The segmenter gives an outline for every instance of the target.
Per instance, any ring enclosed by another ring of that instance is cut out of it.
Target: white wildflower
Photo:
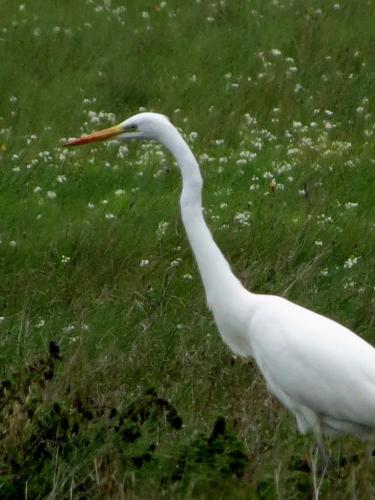
[[[70,324],[68,325],[62,329],[63,333],[69,333],[73,331],[74,331],[75,327],[74,324]]]
[[[274,176],[271,172],[267,171],[263,174],[263,178],[266,179],[273,179],[274,177]]]
[[[350,256],[344,263],[343,267],[345,268],[343,269],[349,269],[353,267],[353,266],[357,264],[360,257],[358,256]]]
[[[247,164],[247,160],[243,158],[236,160],[236,164],[239,166],[245,166]]]
[[[51,199],[55,199],[57,195],[56,194],[54,191],[47,191],[47,198]]]
[[[327,224],[332,224],[333,222],[333,218],[330,216],[328,216],[323,213],[317,216],[318,222],[318,224],[324,225]]]
[[[156,231],[156,236],[159,240],[160,239],[166,234],[167,229],[169,225],[169,222],[164,221],[160,221],[162,222],[159,222],[158,227]]]
[[[170,266],[173,267],[177,267],[181,264],[182,260],[179,256],[178,258],[172,261],[171,262]]]
[[[271,49],[271,53],[274,57],[278,57],[281,56],[282,53],[281,50],[277,49]]]
[[[239,224],[244,226],[248,226],[249,224],[250,215],[251,215],[249,211],[245,211],[243,212],[239,212],[234,216],[234,220],[239,223]]]
[[[348,209],[356,208],[358,207],[358,203],[354,202],[346,202],[345,204],[345,208]]]
[[[122,159],[123,159],[128,155],[128,151],[129,151],[127,146],[125,145],[121,145],[118,147],[117,156]]]
[[[326,130],[330,130],[334,127],[332,123],[328,121],[326,121],[324,125]]]
[[[273,178],[270,183],[270,186],[271,190],[275,190],[277,186],[277,182],[276,179]]]

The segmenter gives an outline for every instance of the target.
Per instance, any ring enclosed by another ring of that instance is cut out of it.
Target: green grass
[[[103,127],[136,113],[140,107],[167,114],[184,133],[201,164],[205,185],[204,201],[207,221],[225,255],[244,284],[255,292],[279,294],[336,319],[374,344],[374,296],[375,210],[373,188],[375,182],[373,16],[369,1],[262,1],[189,2],[51,1],[2,0],[0,26],[0,242],[0,497],[5,498],[305,498],[314,494],[315,473],[311,468],[313,439],[297,435],[293,419],[267,392],[256,367],[233,358],[221,340],[205,304],[203,288],[180,220],[178,200],[181,182],[172,159],[155,144],[130,144],[128,153],[109,143],[68,151],[59,146],[61,139]],[[364,445],[353,439],[326,440],[334,463],[321,484],[321,498],[371,498],[375,495],[374,464],[364,461]],[[167,407],[158,400],[167,400],[183,421],[182,429],[170,425]],[[51,340],[59,345],[61,358],[47,351]]]

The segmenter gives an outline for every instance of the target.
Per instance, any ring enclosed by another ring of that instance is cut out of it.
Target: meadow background
[[[110,143],[69,150],[60,147],[63,139],[108,126],[144,109],[165,113],[180,128],[199,160],[205,182],[204,203],[207,222],[237,275],[254,292],[280,294],[341,322],[374,344],[375,149],[374,144],[374,1],[346,0],[149,1],[83,0],[0,0],[0,497],[5,498],[307,498],[320,495],[324,499],[375,497],[375,464],[364,461],[365,446],[353,439],[326,440],[333,464],[321,483],[314,467],[314,440],[297,435],[294,420],[267,391],[255,365],[234,358],[223,344],[205,304],[204,293],[179,215],[180,177],[171,157],[158,145],[138,143],[120,146]]]

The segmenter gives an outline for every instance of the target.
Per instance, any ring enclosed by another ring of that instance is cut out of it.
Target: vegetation
[[[165,113],[181,129],[199,160],[205,182],[204,204],[207,222],[237,275],[254,292],[279,294],[340,321],[374,345],[375,182],[373,16],[372,1],[223,0],[210,2],[90,0],[34,1],[1,0],[0,39],[0,200],[0,497],[5,498],[308,498],[372,498],[375,494],[375,464],[365,460],[366,446],[351,438],[327,440],[332,465],[319,484],[313,438],[298,436],[293,419],[267,391],[255,365],[235,358],[224,346],[207,309],[200,279],[180,220],[178,200],[181,182],[171,158],[158,144],[101,144],[69,151],[60,147],[61,139],[108,126],[144,109]]]

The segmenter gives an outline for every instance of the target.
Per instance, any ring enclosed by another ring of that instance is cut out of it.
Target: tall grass
[[[233,358],[220,339],[206,306],[202,287],[180,220],[178,202],[181,181],[170,157],[156,144],[135,144],[126,149],[110,144],[68,152],[59,146],[61,138],[77,135],[121,120],[143,108],[164,113],[182,130],[200,162],[205,184],[206,220],[237,275],[254,292],[280,294],[337,319],[374,344],[374,114],[373,4],[367,1],[280,1],[169,2],[67,1],[0,1],[0,153],[0,403],[0,497],[101,498],[304,498],[314,494],[313,440],[296,435],[294,421],[267,392],[255,367]],[[363,460],[363,444],[348,438],[328,442],[334,466],[325,474],[320,493],[324,498],[374,497],[374,465]],[[167,399],[184,424],[179,429],[169,423],[167,406],[159,401]]]

